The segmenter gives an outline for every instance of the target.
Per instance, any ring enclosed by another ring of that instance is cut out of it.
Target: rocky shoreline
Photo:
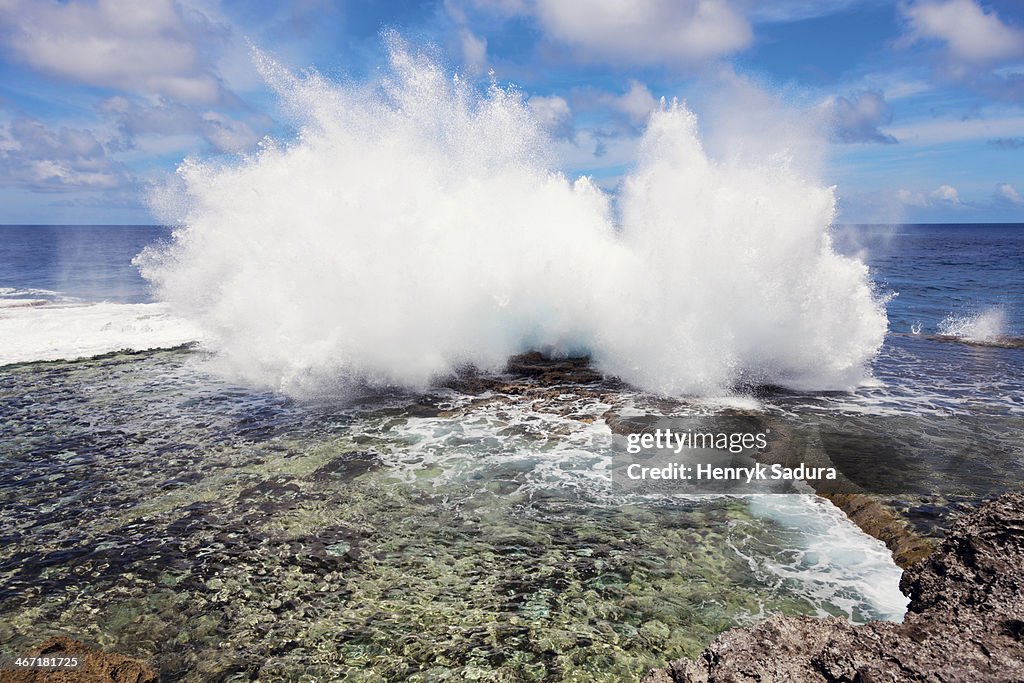
[[[1004,494],[954,522],[941,542],[915,532],[897,512],[870,494],[818,487],[817,493],[839,507],[861,530],[883,541],[904,573],[900,589],[912,599],[903,623],[875,622],[857,627],[842,619],[776,615],[752,627],[732,629],[720,635],[696,660],[675,660],[665,669],[653,670],[643,679],[644,683],[709,683],[729,681],[851,681],[1024,682],[1024,491]],[[593,372],[586,359],[549,360],[536,353],[510,359],[508,373],[535,381],[541,394],[544,386],[614,382]],[[791,455],[783,449],[765,452],[759,459],[766,463],[783,462]],[[613,413],[604,416],[613,431],[631,428]]]
[[[791,681],[796,682],[849,681],[932,681],[973,683],[1024,681],[1024,491],[1003,495],[955,522],[947,536],[929,556],[904,572],[900,588],[911,600],[903,623],[873,622],[859,627],[837,618],[819,619],[801,616],[775,616],[752,627],[732,629],[717,637],[696,660],[680,659],[645,676],[642,683],[711,683],[729,681]]]
[[[1011,336],[999,336],[992,339],[984,340],[974,340],[948,335],[931,335],[924,338],[935,341],[964,344],[972,346],[988,347],[1010,349],[1019,349],[1024,348],[1024,338]]]

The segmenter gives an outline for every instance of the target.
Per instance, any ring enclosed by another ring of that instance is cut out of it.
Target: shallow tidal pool
[[[607,474],[612,436],[601,415],[643,403],[643,397],[611,385],[551,388],[520,379],[499,390],[469,392],[445,388],[424,396],[388,392],[307,403],[235,386],[209,372],[202,353],[180,350],[0,367],[0,657],[9,658],[50,636],[62,634],[145,659],[169,680],[522,681],[629,681],[675,657],[696,655],[718,632],[774,613],[831,614],[857,621],[900,618],[905,602],[896,588],[900,574],[882,544],[862,534],[828,503],[809,496],[647,498],[612,492]]]

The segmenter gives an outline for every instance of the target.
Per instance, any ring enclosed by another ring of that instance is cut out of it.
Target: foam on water
[[[0,365],[34,361],[84,358],[120,350],[142,350],[174,347],[201,339],[201,334],[195,325],[172,314],[166,304],[122,304],[106,302],[87,304],[54,304],[50,299],[0,298]]]
[[[389,76],[367,87],[336,85],[315,74],[298,79],[263,57],[263,70],[296,116],[299,135],[290,143],[267,143],[259,154],[231,165],[188,161],[180,167],[181,193],[164,204],[179,206],[181,223],[169,248],[149,249],[137,262],[172,310],[197,323],[228,368],[250,382],[296,393],[318,392],[345,379],[419,387],[467,363],[492,370],[520,350],[588,351],[600,369],[655,392],[720,396],[736,384],[767,382],[807,388],[847,388],[861,381],[886,332],[886,316],[862,262],[835,254],[827,229],[834,216],[835,192],[803,174],[783,155],[722,162],[709,158],[701,145],[696,117],[681,104],[664,105],[649,121],[635,170],[627,177],[615,212],[608,197],[586,178],[571,180],[554,170],[551,141],[516,91],[492,85],[484,94],[394,41]]]
[[[64,298],[61,293],[54,290],[35,288],[0,287],[0,296],[5,300],[12,300],[16,301],[20,298],[27,297],[45,297],[45,300],[55,300]]]
[[[779,543],[791,543],[793,547],[785,556],[788,561],[781,561],[768,554],[750,558],[751,563],[768,577],[797,583],[816,599],[817,604],[838,607],[844,616],[864,620],[865,605],[875,612],[872,617],[898,621],[903,618],[909,599],[898,589],[902,572],[892,561],[890,552],[882,541],[869,536],[851,523],[844,513],[829,502],[815,495],[786,494],[751,495],[751,511],[757,516],[773,520],[789,531],[791,538]],[[836,615],[826,609],[820,612],[821,616]]]

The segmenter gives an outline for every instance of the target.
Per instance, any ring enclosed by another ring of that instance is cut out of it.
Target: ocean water
[[[1024,333],[1024,256],[1021,246],[1021,224],[949,224],[887,226],[845,226],[837,232],[837,247],[847,253],[863,255],[871,267],[874,279],[883,287],[898,293],[886,306],[891,330],[898,333],[939,334],[948,329],[963,336],[1007,335],[1019,337]],[[995,326],[983,330],[985,319]]]
[[[152,303],[152,296],[149,286],[131,260],[146,247],[170,239],[172,230],[161,226],[61,226],[45,225],[23,226],[8,225],[0,227],[0,293],[7,306],[28,304],[34,302],[61,303],[89,303],[106,302],[128,304]]]
[[[256,384],[221,359],[198,326],[158,300],[131,260],[146,246],[171,239],[163,227],[2,227],[0,239],[0,657],[12,656],[47,636],[65,634],[146,658],[173,680],[634,680],[648,667],[697,652],[718,632],[777,612],[842,616],[853,621],[901,618],[906,602],[898,590],[899,572],[882,544],[859,531],[832,505],[812,495],[670,497],[651,499],[613,491],[605,474],[613,454],[605,414],[698,413],[736,407],[769,413],[888,416],[1018,415],[1024,412],[1024,350],[991,345],[992,340],[1020,337],[1024,307],[1024,226],[912,226],[834,229],[836,248],[864,259],[879,291],[897,294],[888,301],[889,331],[865,382],[850,391],[806,391],[739,384],[730,394],[674,398],[608,381],[550,386],[525,378],[477,391],[459,384],[422,390],[367,384],[347,394],[298,395]],[[939,507],[932,497],[905,495],[894,500],[922,524]]]
[[[165,305],[154,303],[149,286],[131,260],[144,248],[170,239],[170,231],[164,227],[142,226],[1,226],[0,231],[0,333],[0,363],[85,357],[122,349],[166,348],[194,341],[200,336],[197,328],[171,315]]]
[[[997,347],[999,341],[1019,344],[1024,333],[1024,228],[1021,224],[947,224],[943,225],[847,226],[837,230],[836,245],[846,253],[859,255],[868,264],[878,288],[891,294],[886,306],[890,329],[871,370],[878,387],[865,386],[837,401],[842,403],[906,413],[954,414],[959,411],[1019,415],[1024,405],[1023,350]]]
[[[836,399],[853,405],[911,411],[928,409],[953,411],[964,402],[981,402],[1016,415],[1024,408],[1022,352],[998,348],[993,342],[1024,339],[1024,227],[1020,224],[945,224],[941,225],[839,226],[831,231],[837,252],[864,260],[877,293],[884,298],[888,327],[885,343],[871,363],[871,379]],[[132,261],[146,248],[171,244],[173,230],[158,226],[0,226],[0,363],[75,358],[125,349],[167,348],[202,340],[203,330],[170,312]],[[253,297],[259,305],[266,304],[258,290]]]

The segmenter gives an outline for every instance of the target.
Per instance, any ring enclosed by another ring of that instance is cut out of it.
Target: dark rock
[[[837,618],[818,619],[802,616],[775,616],[752,627],[735,629],[719,635],[696,660],[677,660],[664,669],[653,670],[643,679],[644,683],[705,683],[744,681],[836,682],[915,681],[961,683],[1024,681],[1024,492],[1005,494],[956,522],[943,542],[926,559],[905,571],[900,588],[912,599],[904,623],[874,622],[858,627]]]
[[[416,403],[407,407],[405,411],[406,414],[412,417],[418,417],[429,418],[438,417],[442,412],[438,407],[424,403]]]
[[[0,669],[0,683],[156,683],[157,675],[153,669],[143,661],[115,653],[108,653],[64,636],[48,640],[24,654],[28,657],[78,657],[81,663],[77,668],[60,670],[26,669]]]
[[[313,480],[324,480],[337,479],[343,481],[349,481],[368,472],[379,468],[381,464],[378,454],[368,451],[352,451],[332,459],[312,473],[309,478]]]
[[[544,384],[585,384],[600,381],[604,376],[590,368],[590,358],[584,357],[549,358],[535,351],[511,357],[508,361],[507,370],[511,375],[535,378]]]
[[[955,336],[947,335],[931,335],[924,337],[929,340],[951,343],[957,343],[972,346],[989,347],[1009,349],[1019,349],[1024,348],[1024,337],[1014,336],[1000,336],[990,340],[973,340]]]

